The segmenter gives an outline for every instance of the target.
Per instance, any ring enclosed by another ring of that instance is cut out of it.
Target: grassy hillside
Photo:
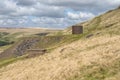
[[[40,47],[38,46],[43,45],[42,47],[52,48],[53,46],[57,46],[51,51],[43,55],[33,58],[21,60],[15,62],[5,67],[0,68],[0,80],[119,80],[120,72],[120,22],[119,24],[120,18],[120,10],[119,8],[114,10],[113,10],[106,13],[95,18],[94,19],[77,25],[84,25],[84,34],[80,35],[70,35],[71,29],[64,30],[63,32],[67,33],[66,37],[54,38],[49,37],[45,38],[42,38],[38,45],[34,46],[36,47]],[[61,36],[61,32],[56,35],[56,37]],[[61,38],[63,42],[59,42],[61,41]],[[63,44],[65,45],[60,45]]]
[[[103,35],[107,33],[110,34],[115,33],[113,34],[118,34],[119,36],[120,32],[117,31],[120,30],[120,26],[119,28],[120,24],[120,8],[116,8],[118,9],[108,11],[108,12],[96,17],[93,19],[86,22],[80,23],[75,25],[83,25],[84,27],[84,33],[94,34],[99,33],[102,35],[103,33]],[[71,34],[71,27],[67,28],[65,31],[64,29],[64,34]]]
[[[18,38],[26,37],[30,37],[33,36],[31,37],[38,36],[39,36],[43,33],[49,33],[47,34],[55,32],[58,30],[52,30],[37,28],[0,28],[0,51],[3,51],[8,48],[6,47],[13,43],[18,41],[20,39]],[[4,46],[4,50],[3,48]]]
[[[120,68],[120,50],[119,52],[120,46],[120,36],[116,35],[117,36],[104,35],[104,36],[89,38],[91,39],[82,39],[73,43],[58,48],[51,52],[41,56],[34,58],[18,61],[17,62],[7,66],[0,69],[1,74],[0,79],[2,80],[6,80],[6,76],[9,80],[23,80],[21,79],[28,80],[70,80],[81,80],[79,79],[86,80],[111,80],[120,80],[118,79],[120,78],[115,76],[119,76]]]

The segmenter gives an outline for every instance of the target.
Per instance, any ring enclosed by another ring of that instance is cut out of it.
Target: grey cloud
[[[43,28],[45,26],[49,28],[49,27],[53,28],[62,28],[60,29],[65,28],[65,26],[70,26],[74,24],[82,21],[83,20],[78,19],[80,20],[71,20],[68,18],[51,18],[47,17],[44,17],[40,18],[36,18],[32,19],[32,22],[38,26],[41,25]],[[51,26],[52,26],[53,27],[51,27]],[[56,27],[56,26],[57,26],[58,27]]]
[[[26,23],[28,23],[29,19],[27,16],[22,17],[18,17],[6,16],[1,16],[0,14],[0,27],[14,27],[21,26],[19,27],[24,26],[25,26]]]
[[[79,17],[81,16],[77,14],[81,12],[87,13],[90,13],[94,15],[97,15],[106,11],[114,8],[120,5],[120,0],[111,0],[113,1],[107,0],[103,1],[97,0],[1,0],[0,3],[0,26],[43,26],[47,27],[50,26],[63,28],[63,27],[78,23],[79,22],[89,19],[89,17]],[[78,15],[78,17],[74,16],[74,14],[72,15],[67,16],[68,12],[75,13],[75,15]],[[37,19],[33,21],[34,18],[36,18]],[[70,11],[71,10],[73,11]]]
[[[114,1],[107,0],[103,1],[99,0],[49,0],[45,1],[39,0],[40,3],[45,3],[43,4],[58,6],[68,8],[70,8],[76,11],[82,11],[89,12],[93,12],[97,14],[97,13],[106,11],[106,10],[114,8],[118,6],[119,4],[120,6],[120,1],[118,0],[112,0]]]
[[[10,2],[6,0],[6,1],[0,1],[0,15],[9,15],[10,13],[15,12],[17,10],[15,9],[13,4],[11,4],[12,2],[11,1]],[[11,6],[11,5],[13,5]],[[10,3],[10,4],[9,4]],[[12,6],[13,6],[13,7]]]
[[[39,17],[45,17],[58,18],[65,17],[64,10],[65,8],[53,6],[45,5],[40,3],[34,6],[34,11],[35,12],[31,13],[31,15]]]
[[[13,12],[14,12],[14,10],[6,9],[7,8],[3,8],[1,9],[0,7],[0,13],[1,15],[5,15],[6,14],[7,15]]]
[[[37,0],[17,0],[16,4],[17,2],[17,5],[24,6],[32,6],[36,4],[37,4]]]
[[[63,10],[58,10],[48,9],[50,10],[39,11],[35,11],[37,12],[33,13],[34,16],[41,17],[47,17],[56,18],[60,18],[65,17],[64,12]]]

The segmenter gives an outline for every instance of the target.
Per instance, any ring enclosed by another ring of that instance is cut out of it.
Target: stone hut
[[[83,32],[83,26],[81,25],[75,25],[73,26],[72,27],[72,34],[82,34]]]

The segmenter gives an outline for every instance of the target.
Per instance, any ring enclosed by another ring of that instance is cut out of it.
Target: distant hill
[[[59,31],[57,30],[48,29],[42,28],[19,28],[11,27],[13,28],[7,27],[0,27],[0,53],[7,49],[11,46],[13,45],[13,43],[18,41],[20,39],[18,38],[28,37],[32,37],[39,36],[37,37],[46,35]]]

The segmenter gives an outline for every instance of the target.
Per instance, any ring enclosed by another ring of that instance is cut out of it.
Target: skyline
[[[107,11],[118,7],[119,5],[120,7],[120,0],[116,0],[112,1],[108,0],[103,1],[93,0],[59,0],[61,1],[55,0],[49,0],[45,1],[41,0],[3,0],[5,1],[0,0],[0,27],[34,27],[51,28],[65,28],[71,25],[85,21],[103,13]]]

